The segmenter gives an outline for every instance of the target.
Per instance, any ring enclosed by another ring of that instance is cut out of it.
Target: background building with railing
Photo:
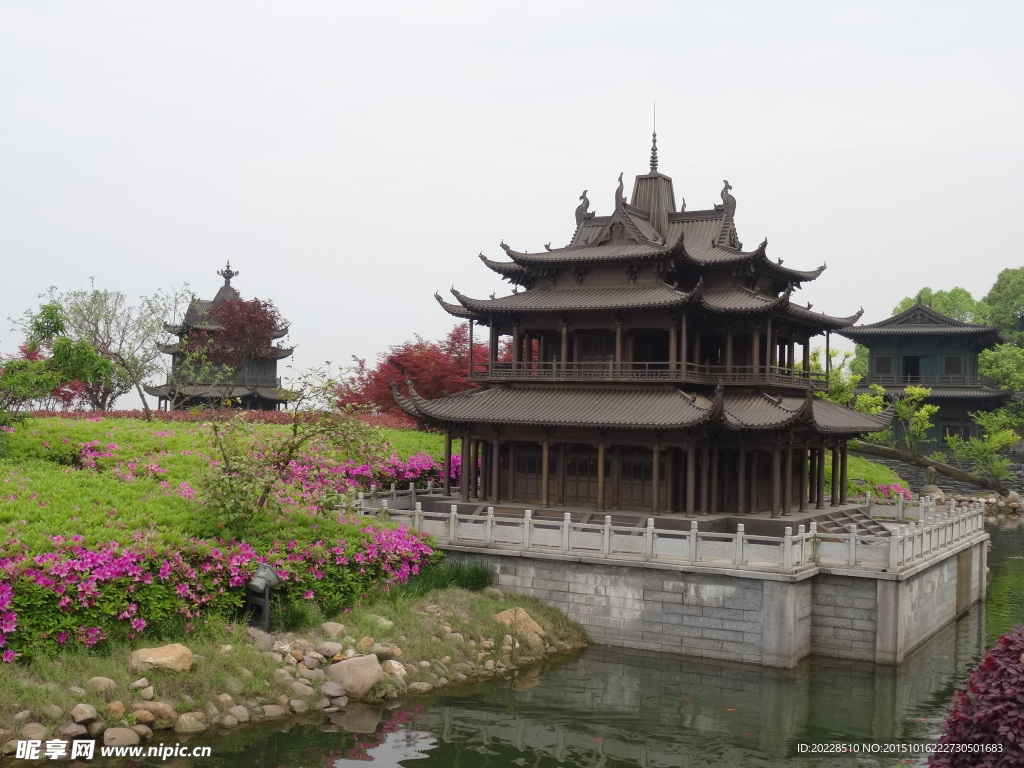
[[[909,385],[928,387],[932,391],[927,401],[940,407],[934,420],[936,426],[927,437],[927,443],[936,444],[952,433],[967,438],[979,433],[968,413],[996,408],[1006,403],[1014,394],[1013,390],[997,388],[987,379],[979,374],[978,357],[980,352],[1008,341],[1000,335],[999,327],[962,322],[942,314],[918,301],[913,307],[880,322],[841,329],[837,333],[869,348],[868,373],[858,383],[857,392],[865,392],[871,384],[881,385],[889,396],[898,396]]]

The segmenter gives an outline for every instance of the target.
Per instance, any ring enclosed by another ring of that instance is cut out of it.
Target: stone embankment
[[[511,674],[517,668],[580,645],[552,638],[522,607],[496,612],[493,618],[507,629],[502,636],[474,637],[452,630],[447,612],[438,605],[426,605],[424,611],[436,620],[438,639],[453,652],[429,659],[410,658],[399,645],[367,635],[358,640],[350,636],[342,623],[327,622],[307,634],[286,633],[272,634],[248,627],[244,640],[274,661],[263,695],[243,697],[241,680],[228,680],[224,690],[200,706],[161,695],[161,683],[169,675],[202,675],[205,667],[218,661],[196,655],[182,644],[135,650],[127,660],[127,671],[139,676],[126,685],[108,677],[94,677],[69,690],[84,699],[65,711],[55,705],[19,711],[0,728],[3,755],[15,754],[18,739],[94,739],[107,746],[131,746],[153,739],[157,731],[173,731],[175,736],[211,730],[225,732],[249,723],[297,716],[327,718],[334,724],[359,733],[367,728],[365,707],[358,704],[425,692],[472,678]],[[378,616],[381,637],[392,635],[393,622]],[[238,678],[252,677],[253,672],[241,666]],[[226,656],[236,650],[225,644],[218,651]]]

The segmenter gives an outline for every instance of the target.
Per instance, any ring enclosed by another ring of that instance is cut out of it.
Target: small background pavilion
[[[636,177],[628,202],[621,175],[610,215],[592,213],[586,190],[575,213],[575,229],[568,246],[531,253],[502,244],[506,260],[482,259],[483,265],[514,285],[510,294],[490,299],[471,298],[452,288],[455,303],[436,298],[451,315],[489,329],[489,359],[472,361],[470,374],[482,387],[428,402],[409,387],[408,394],[395,393],[400,406],[423,423],[445,430],[448,457],[453,436],[462,439],[462,500],[568,506],[688,514],[770,512],[773,517],[825,506],[826,450],[832,448],[832,475],[841,482],[831,504],[845,504],[847,439],[887,427],[891,414],[864,415],[814,396],[826,388],[826,374],[810,372],[811,347],[817,337],[854,324],[861,313],[837,318],[795,303],[793,292],[825,269],[796,270],[768,258],[766,242],[744,251],[735,226],[736,202],[726,181],[719,204],[708,210],[678,210],[672,179],[659,172],[655,140],[649,172]],[[511,341],[511,361],[499,360],[500,340]]]
[[[227,263],[226,268],[217,272],[225,281],[212,300],[193,299],[180,325],[165,325],[165,329],[178,337],[180,343],[165,346],[162,351],[172,357],[171,374],[164,385],[144,387],[147,393],[158,398],[158,406],[162,411],[171,408],[180,410],[197,407],[213,407],[230,398],[233,406],[248,410],[276,410],[286,401],[281,396],[281,381],[277,374],[277,361],[291,356],[293,348],[273,347],[274,358],[263,360],[250,360],[234,373],[233,381],[225,382],[219,380],[216,373],[207,377],[199,377],[189,373],[186,366],[182,364],[183,355],[179,348],[181,340],[191,331],[199,330],[216,333],[220,326],[210,314],[210,310],[227,302],[241,299],[240,295],[230,281],[239,274]],[[272,334],[274,339],[283,338],[288,332],[288,325],[283,325]]]
[[[1014,394],[1013,389],[999,389],[978,372],[978,356],[981,351],[1008,341],[996,326],[965,323],[944,315],[918,301],[915,305],[905,311],[877,323],[854,326],[840,330],[841,335],[869,348],[868,374],[858,382],[857,392],[865,392],[871,384],[881,385],[889,396],[897,396],[909,385],[928,387],[932,390],[926,401],[941,408],[934,420],[936,425],[925,441],[933,445],[940,443],[947,435],[954,434],[967,438],[978,435],[978,429],[969,416],[971,412],[994,409],[1006,403]]]

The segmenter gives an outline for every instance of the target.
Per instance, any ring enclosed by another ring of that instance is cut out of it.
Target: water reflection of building
[[[431,759],[444,764],[484,768],[513,765],[548,766],[688,766],[692,765],[773,766],[790,753],[792,740],[861,739],[929,740],[931,724],[917,722],[918,715],[944,709],[951,693],[985,650],[984,608],[978,605],[961,621],[948,625],[896,667],[814,657],[792,670],[593,646],[580,658],[545,668],[541,683],[523,692],[497,686],[485,697],[464,698],[448,694],[419,721],[437,736],[437,744],[428,750]]]

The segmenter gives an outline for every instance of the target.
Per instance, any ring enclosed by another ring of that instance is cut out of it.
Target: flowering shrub
[[[362,525],[360,521],[338,520],[334,532],[345,534],[328,540],[272,542],[262,556],[247,542],[190,539],[182,543],[165,541],[148,534],[138,534],[127,544],[111,541],[88,547],[83,536],[51,536],[47,547],[34,550],[14,537],[0,545],[0,657],[5,661],[51,653],[70,643],[88,647],[108,639],[133,639],[146,632],[158,636],[192,631],[201,619],[237,612],[244,600],[244,585],[260,561],[271,565],[283,581],[274,594],[281,601],[311,600],[331,614],[355,602],[374,586],[406,581],[435,557],[424,537],[401,526]]]
[[[913,496],[909,490],[905,488],[897,482],[883,484],[878,484],[874,486],[874,494],[882,498],[891,499],[903,498],[905,500],[912,500]]]

